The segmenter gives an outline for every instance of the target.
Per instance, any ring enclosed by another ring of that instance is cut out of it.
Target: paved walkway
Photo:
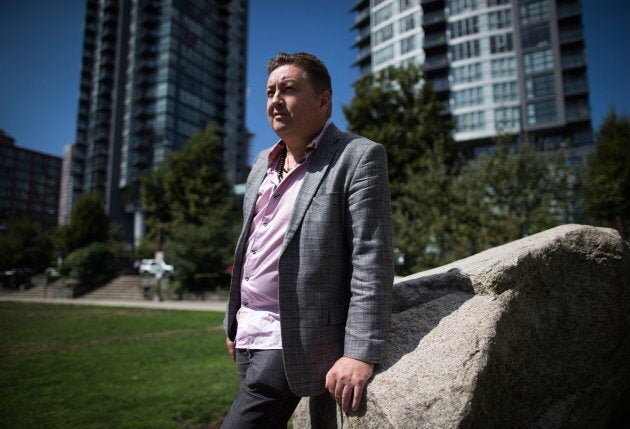
[[[0,295],[0,302],[14,302],[55,304],[66,305],[85,305],[115,307],[127,307],[153,309],[174,310],[203,311],[214,311],[225,312],[227,302],[224,301],[151,301],[129,300],[125,301],[121,300],[99,300],[77,299],[38,298],[14,296],[10,295]]]

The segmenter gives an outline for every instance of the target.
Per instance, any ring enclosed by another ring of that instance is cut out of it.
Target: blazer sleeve
[[[382,145],[371,143],[363,151],[350,178],[347,197],[347,214],[346,221],[347,241],[350,245],[352,265],[352,271],[350,287],[351,296],[349,305],[344,338],[344,355],[350,357],[368,362],[379,363],[390,331],[393,272],[393,255],[391,209],[386,152]]]

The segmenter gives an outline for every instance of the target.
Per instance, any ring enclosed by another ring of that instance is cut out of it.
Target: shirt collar
[[[301,159],[296,162],[299,164],[303,164],[316,149],[330,125],[332,121],[328,120],[318,134],[305,148],[305,156]],[[286,147],[286,143],[280,139],[274,146],[271,150],[268,156],[268,165],[270,169],[277,161],[284,148]]]

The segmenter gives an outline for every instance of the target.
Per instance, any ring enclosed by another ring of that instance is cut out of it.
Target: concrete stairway
[[[142,293],[141,283],[142,277],[137,275],[124,275],[116,278],[103,286],[83,295],[76,299],[101,300],[144,300]]]

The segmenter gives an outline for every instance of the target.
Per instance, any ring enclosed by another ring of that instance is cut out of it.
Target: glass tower
[[[222,140],[224,170],[233,183],[241,183],[245,178],[248,146],[244,120],[246,76],[247,0],[87,0],[85,19],[76,143],[73,152],[73,202],[84,192],[98,191],[103,197],[106,210],[112,220],[121,226],[128,242],[137,244],[143,233],[143,211],[140,203],[139,180],[143,174],[164,160],[166,155],[182,146],[194,133],[213,123],[218,125]]]
[[[593,142],[580,0],[356,0],[352,9],[355,13],[355,28],[359,32],[354,47],[360,49],[354,65],[359,68],[361,76],[377,72],[389,66],[402,66],[410,62],[422,64],[427,78],[456,122],[455,138],[470,157],[492,144],[492,138],[502,134],[530,134],[553,145],[569,139],[574,144],[573,155],[582,158],[590,149]]]

